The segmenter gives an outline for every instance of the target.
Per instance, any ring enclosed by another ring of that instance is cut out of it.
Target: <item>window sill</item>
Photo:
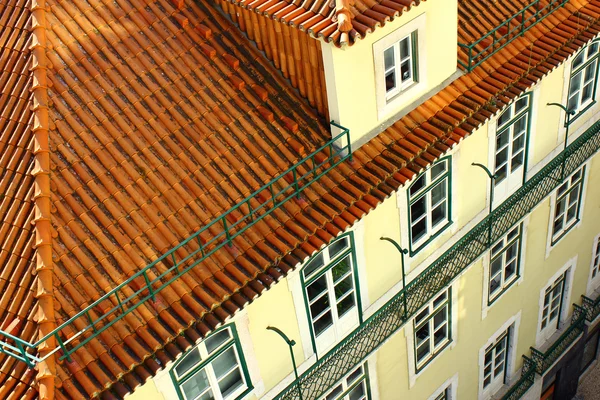
[[[453,220],[449,220],[447,223],[436,232],[432,235],[423,241],[418,244],[416,249],[413,249],[413,244],[410,244],[409,253],[409,257],[413,257],[426,247],[441,234],[449,227],[453,224]]]

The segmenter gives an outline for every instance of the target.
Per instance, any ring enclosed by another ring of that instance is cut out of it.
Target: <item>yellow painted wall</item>
[[[130,395],[126,396],[126,399],[131,400],[171,400],[165,398],[158,390],[153,380],[149,379],[145,384],[139,387]]]
[[[351,140],[354,142],[368,132],[437,85],[441,83],[456,71],[457,59],[456,45],[457,41],[457,24],[450,21],[457,21],[457,0],[428,0],[391,22],[369,34],[362,40],[349,48],[341,49],[331,46],[322,50],[331,52],[331,65],[325,65],[329,97],[332,89],[335,85],[335,99],[336,107],[331,107],[332,98],[329,100],[331,116],[338,119],[341,125],[350,128]],[[426,87],[417,93],[410,92],[394,110],[390,110],[382,119],[378,118],[375,88],[375,70],[373,48],[374,43],[422,14],[426,14],[426,52],[418,57],[427,57]],[[335,84],[329,80],[334,76]],[[338,110],[337,117],[334,109]]]

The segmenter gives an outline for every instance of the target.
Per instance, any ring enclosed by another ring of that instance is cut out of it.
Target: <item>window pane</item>
[[[336,264],[332,269],[332,277],[335,284],[338,280],[350,272],[351,269],[350,254]]]
[[[213,367],[217,379],[220,379],[226,376],[233,368],[237,367],[237,360],[234,348],[235,347],[231,346],[216,358],[211,364]]]
[[[446,307],[444,307],[434,315],[433,322],[434,320],[434,329],[436,329],[443,324],[446,320],[447,319],[446,314]]]
[[[430,173],[431,177],[432,182],[439,176],[443,174],[446,170],[446,161],[442,161],[444,162],[439,162],[433,166],[432,165]]]
[[[332,317],[330,312],[327,312],[320,318],[314,323],[315,336],[318,336],[326,329],[333,324]]]
[[[498,119],[498,126],[501,126],[510,120],[512,116],[512,107],[509,107],[506,111],[502,113]]]
[[[404,61],[401,65],[401,72],[402,82],[405,82],[411,80],[411,75],[412,75],[411,71],[411,67],[410,60],[406,61]]]
[[[433,209],[432,214],[432,227],[436,227],[439,224],[446,221],[447,220],[446,215],[446,204],[445,202]]]
[[[244,384],[239,368],[236,368],[224,378],[219,382],[219,388],[222,394],[225,399],[231,394],[239,388],[244,385]]]
[[[582,52],[574,59],[572,68],[574,69],[581,65],[583,63],[585,56],[584,52]]]
[[[401,59],[404,59],[409,56],[409,49],[410,45],[409,41],[409,37],[407,37],[400,41],[400,51]]]
[[[188,371],[201,361],[201,357],[198,348],[196,347],[189,352],[176,367],[175,370],[177,377],[181,377]]]
[[[327,286],[326,279],[325,275],[323,275],[309,285],[307,287],[307,293],[309,298],[309,302],[316,298],[320,295],[327,290]]]
[[[392,71],[388,73],[387,72],[385,76],[386,92],[388,92],[396,88],[396,75],[393,69]]]
[[[326,396],[326,400],[337,400],[339,395],[343,392],[343,388],[341,384],[336,387],[333,390],[330,394]]]
[[[417,223],[412,226],[411,231],[412,237],[412,241],[415,242],[422,238],[427,232],[426,221],[427,220],[423,219]]]
[[[436,205],[446,198],[446,182],[447,181],[443,180],[435,186],[431,191],[432,200],[431,202],[434,207]]]
[[[215,398],[209,388],[209,382],[206,374],[205,369],[199,371],[183,384],[181,385],[181,389],[186,399],[192,400],[203,394],[201,398],[203,400],[211,400]]]
[[[361,399],[365,398],[365,391],[364,384],[362,383],[358,385],[350,392],[349,396],[349,400],[361,400]]]
[[[429,323],[425,323],[423,326],[416,331],[417,342],[417,346],[420,346],[422,343],[427,341],[429,337],[430,333],[429,328]]]
[[[384,59],[385,69],[386,71],[393,67],[395,65],[394,50],[392,46],[384,51]]]
[[[525,96],[517,100],[515,107],[515,113],[517,114],[521,111],[527,107],[528,101],[528,97]]]
[[[429,354],[430,350],[430,348],[429,341],[426,341],[423,345],[417,348],[417,360],[420,361],[426,356]]]
[[[423,188],[425,187],[426,180],[425,173],[415,180],[415,181],[411,186],[409,190],[411,195],[413,195]]]
[[[442,343],[444,342],[447,337],[447,324],[442,326],[442,327],[435,331],[434,336],[434,346],[438,346]]]
[[[353,290],[353,282],[352,278],[353,278],[352,274],[351,274],[343,280],[336,285],[334,290],[336,299],[341,299],[345,295],[351,291]]]
[[[330,259],[334,259],[336,255],[340,253],[344,250],[348,248],[349,248],[349,240],[347,236],[343,238],[338,240],[331,244],[328,248]]]
[[[305,279],[307,279],[315,272],[321,267],[324,265],[324,260],[323,255],[324,254],[320,253],[316,256],[304,267],[303,272]]]
[[[325,294],[313,303],[310,305],[310,309],[311,313],[313,319],[316,318],[324,312],[324,311],[329,309],[329,295]]]
[[[339,317],[343,316],[345,314],[353,308],[355,304],[354,299],[354,295],[348,295],[348,296],[338,303],[337,308]]]
[[[224,343],[229,340],[231,336],[228,329],[224,329],[218,333],[211,336],[205,341],[206,346],[208,354],[210,355]]]

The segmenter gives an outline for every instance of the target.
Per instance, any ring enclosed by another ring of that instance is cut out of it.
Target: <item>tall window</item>
[[[418,177],[408,190],[409,215],[410,229],[410,247],[411,253],[416,252],[426,245],[428,239],[432,238],[439,233],[450,224],[450,165],[451,159],[448,157],[439,161]]]
[[[366,363],[355,369],[340,381],[324,396],[319,399],[321,400],[368,400],[371,398],[369,384],[367,367]]]
[[[384,60],[386,99],[390,99],[409,86],[417,81],[416,74],[416,54],[415,50],[416,36],[416,31],[415,31],[384,50]]]
[[[522,184],[526,159],[526,151],[531,105],[530,103],[531,95],[525,95],[509,106],[499,117],[497,121],[497,126],[494,164],[495,184],[497,189],[509,193]]]
[[[234,326],[230,325],[212,334],[181,358],[170,372],[180,397],[186,400],[222,400],[235,399],[250,391],[252,387],[247,373],[245,363]]]
[[[519,276],[521,239],[521,224],[511,230],[503,237],[492,246],[490,262],[489,279],[488,304],[497,299]]]
[[[566,272],[560,276],[551,284],[545,289],[544,294],[543,305],[540,326],[540,331],[545,332],[549,332],[550,334],[556,330],[560,321],[560,316],[562,309],[563,300],[565,289],[566,276],[567,272]]]
[[[450,314],[451,310],[450,301],[451,292],[448,288],[440,294],[431,302],[418,312],[413,321],[414,328],[415,362],[417,372],[422,368],[438,354],[444,349],[451,339]]]
[[[351,233],[338,239],[310,260],[302,270],[302,280],[311,328],[314,350],[319,354],[327,350],[340,340],[353,328],[359,324],[361,316],[358,304],[358,283],[355,268],[353,241]]]
[[[554,210],[552,230],[552,246],[559,240],[579,221],[582,190],[585,167],[581,167],[570,176],[557,190]]]
[[[510,331],[510,327],[498,337],[485,350],[484,359],[483,382],[483,390],[489,390],[496,386],[495,384],[504,384],[507,369]]]
[[[600,234],[595,239],[593,244],[591,272],[591,280],[594,281],[600,280]]]
[[[595,102],[598,77],[598,69],[600,41],[595,41],[581,51],[574,59],[572,63],[572,69],[569,88],[567,108],[579,114],[584,111]]]

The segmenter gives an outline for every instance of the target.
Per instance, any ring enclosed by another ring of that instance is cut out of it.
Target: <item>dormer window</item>
[[[416,31],[392,45],[384,51],[385,77],[386,99],[389,100],[411,85],[416,82],[415,70],[416,58],[414,42],[416,42]]]

